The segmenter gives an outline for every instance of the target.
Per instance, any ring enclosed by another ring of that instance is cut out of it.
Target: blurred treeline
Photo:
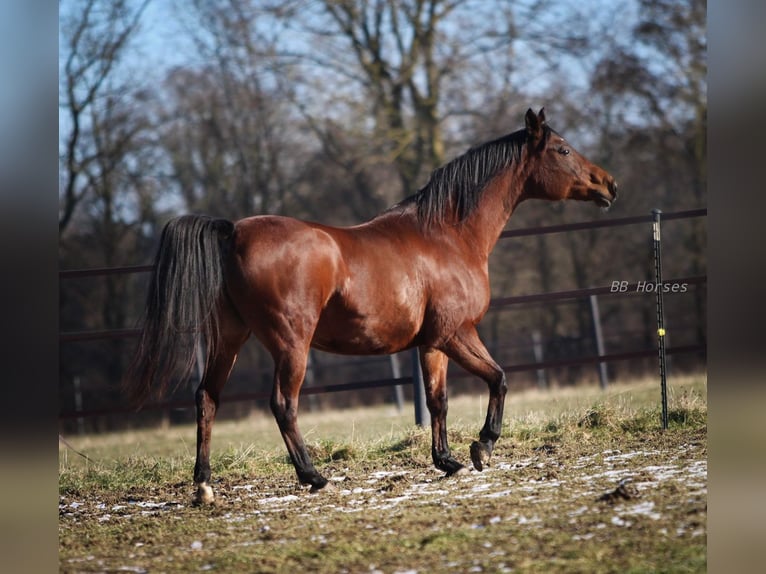
[[[545,107],[549,122],[585,155],[617,176],[622,194],[612,210],[604,214],[591,204],[526,202],[508,223],[514,228],[695,208],[706,206],[706,9],[704,0],[600,0],[566,3],[550,0],[196,0],[163,3],[138,0],[63,0],[60,4],[60,269],[150,264],[164,222],[178,214],[192,212],[235,218],[269,212],[345,226],[363,221],[419,189],[433,169],[474,145],[522,127],[525,109]],[[649,226],[628,226],[500,241],[490,264],[494,295],[505,296],[605,285],[652,278]],[[532,337],[540,337],[546,359],[595,354],[588,300],[491,311],[481,326],[484,339],[502,365],[533,362]],[[132,329],[143,307],[146,273],[63,280],[60,284],[60,331]],[[119,382],[132,349],[132,338],[62,344],[60,355],[60,410],[73,410],[77,392],[85,410],[121,405]],[[644,349],[655,344],[653,296],[599,298],[607,353]],[[706,274],[705,218],[665,223],[663,240],[665,278]],[[670,345],[705,342],[705,288],[690,287],[690,294],[666,298]],[[386,357],[343,366],[349,359],[314,353],[311,385],[391,377],[391,364]],[[271,360],[254,341],[246,346],[225,394],[269,389]],[[189,53],[158,70],[163,51],[142,62],[148,46],[163,46],[156,17],[176,18]],[[304,406],[389,400],[391,389],[305,397]],[[656,372],[656,358],[609,365],[612,378]],[[548,372],[550,381],[567,384],[596,378],[595,366]],[[85,424],[98,431],[141,418],[90,418]],[[674,369],[700,368],[704,358],[677,356]],[[485,392],[483,384],[461,379],[452,388]],[[533,384],[535,372],[512,375],[511,385]],[[231,404],[223,410],[232,416],[263,405]],[[174,411],[170,416],[190,421],[190,411]],[[403,354],[401,365],[406,376],[409,355]],[[192,397],[187,386],[176,397]]]

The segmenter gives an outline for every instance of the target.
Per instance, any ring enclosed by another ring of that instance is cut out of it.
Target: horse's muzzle
[[[618,187],[617,182],[613,179],[611,179],[608,184],[608,189],[612,195],[611,203],[612,203],[617,200],[618,192]]]
[[[608,209],[617,199],[617,183],[611,178],[604,186],[603,184],[597,188],[591,188],[589,191],[590,195],[590,199],[594,201],[598,206],[604,209]]]

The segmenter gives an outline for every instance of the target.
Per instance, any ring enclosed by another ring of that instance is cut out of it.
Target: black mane
[[[500,171],[519,161],[523,146],[526,142],[526,130],[521,130],[472,148],[465,153],[433,171],[428,181],[418,192],[404,200],[399,205],[416,203],[418,220],[426,226],[452,219],[458,222],[462,221],[476,209],[481,195],[489,181]]]

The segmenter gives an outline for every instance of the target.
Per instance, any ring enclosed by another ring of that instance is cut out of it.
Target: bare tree
[[[62,175],[60,198],[59,233],[63,234],[71,222],[77,208],[92,188],[94,180],[106,175],[102,170],[113,170],[117,164],[114,160],[115,150],[124,150],[136,134],[132,129],[122,133],[119,141],[111,139],[110,161],[104,161],[103,139],[99,140],[93,122],[98,120],[102,101],[114,96],[109,92],[124,91],[114,83],[114,71],[137,29],[141,16],[149,1],[145,0],[134,9],[126,0],[113,0],[106,2],[83,0],[62,6],[62,35],[66,46],[61,79],[61,107],[67,115],[68,127],[60,160]]]
[[[149,258],[152,230],[147,228],[156,223],[157,201],[161,188],[151,176],[157,167],[152,134],[154,127],[148,103],[152,95],[125,72],[124,64],[148,2],[82,0],[64,3],[61,8],[60,102],[62,130],[60,169],[59,253],[62,267],[111,267],[145,261]],[[63,284],[60,297],[60,322],[66,328],[120,329],[130,326],[135,317],[141,290],[134,277],[112,275],[86,284]],[[126,340],[107,341],[97,350],[67,346],[62,348],[61,375],[64,385],[78,376],[84,379],[84,392],[97,388],[99,400],[119,395],[116,384],[122,377]]]
[[[169,158],[171,179],[179,190],[187,209],[236,218],[257,212],[278,213],[284,209],[285,194],[293,187],[299,171],[296,167],[301,157],[295,135],[298,130],[285,102],[289,99],[284,92],[290,80],[273,70],[275,63],[270,39],[262,32],[261,14],[255,2],[236,0],[197,0],[183,5],[183,17],[203,65],[190,65],[172,70],[163,85],[168,96],[162,106],[161,142]]]
[[[386,148],[398,170],[404,192],[410,193],[428,172],[445,161],[443,121],[449,111],[444,98],[445,86],[476,56],[483,51],[500,50],[513,41],[513,30],[502,11],[498,11],[498,17],[471,31],[462,30],[462,42],[450,30],[461,24],[460,17],[467,18],[468,14],[458,12],[471,3],[461,1],[421,0],[406,2],[380,0],[376,2],[324,2],[325,9],[331,16],[340,39],[351,47],[371,99],[378,134],[388,141]],[[487,43],[483,42],[484,38],[492,39]]]

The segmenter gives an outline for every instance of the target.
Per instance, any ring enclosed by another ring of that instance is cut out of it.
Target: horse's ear
[[[533,147],[536,147],[543,137],[543,125],[545,121],[545,117],[542,108],[539,114],[536,115],[531,108],[526,111],[525,120],[528,143]]]
[[[538,114],[538,118],[541,126],[545,125],[546,124],[546,120],[544,110],[544,108],[541,108]]]

